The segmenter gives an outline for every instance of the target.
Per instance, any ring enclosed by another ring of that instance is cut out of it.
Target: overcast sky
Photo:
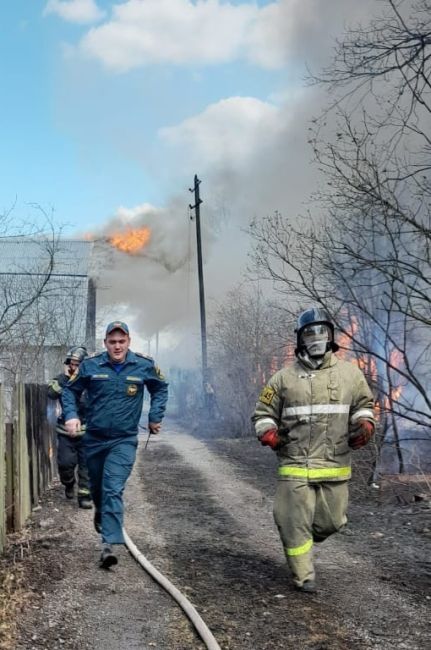
[[[17,199],[16,213],[21,216],[33,202],[54,213],[70,235],[82,232],[101,234],[114,223],[150,223],[158,233],[150,249],[152,285],[148,293],[152,315],[142,327],[152,331],[169,325],[165,308],[157,316],[157,296],[162,293],[165,301],[176,298],[179,319],[188,302],[178,289],[186,285],[186,261],[181,276],[166,268],[164,261],[175,258],[181,266],[190,249],[190,228],[186,207],[192,198],[188,191],[196,172],[202,179],[203,217],[209,224],[205,228],[205,255],[209,297],[219,295],[241,274],[247,246],[241,230],[251,218],[278,210],[287,215],[302,211],[316,179],[307,142],[308,120],[319,112],[323,100],[319,90],[305,87],[304,78],[307,65],[316,70],[330,57],[335,37],[340,37],[346,24],[353,24],[380,6],[379,0],[262,0],[255,2],[240,0],[124,0],[15,0],[1,3],[0,65],[2,89],[0,129],[0,209],[5,210]],[[140,266],[129,260],[123,264],[126,274],[112,291],[116,299],[131,287],[138,292]]]

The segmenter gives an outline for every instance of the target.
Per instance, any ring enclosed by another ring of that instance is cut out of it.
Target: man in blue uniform
[[[151,398],[149,417],[149,431],[153,434],[159,434],[168,396],[168,385],[153,359],[129,350],[130,343],[129,328],[123,321],[113,321],[107,327],[104,341],[106,351],[82,362],[77,373],[63,389],[63,407],[66,427],[70,435],[75,435],[80,429],[78,406],[81,393],[87,390],[87,431],[84,441],[92,495],[95,507],[94,523],[97,532],[101,533],[103,547],[99,565],[104,568],[117,564],[117,558],[111,548],[113,544],[125,544],[122,530],[124,509],[122,497],[126,482],[132,470],[136,454],[138,426],[142,410],[144,387],[149,391]]]

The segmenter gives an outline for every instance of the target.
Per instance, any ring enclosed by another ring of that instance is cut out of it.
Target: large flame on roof
[[[151,235],[151,231],[149,227],[133,228],[130,227],[123,231],[117,231],[108,236],[108,240],[111,245],[119,250],[128,254],[135,255],[139,253],[149,242]]]

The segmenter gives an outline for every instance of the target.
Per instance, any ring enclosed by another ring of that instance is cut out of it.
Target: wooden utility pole
[[[207,349],[206,326],[205,300],[203,275],[202,252],[200,218],[200,205],[203,201],[200,199],[199,186],[201,182],[195,173],[194,180],[194,187],[189,189],[190,192],[194,193],[195,205],[189,205],[190,210],[194,210],[195,212],[197,247],[198,278],[199,286],[200,313],[201,329],[202,363],[202,382],[204,401],[206,400],[206,392],[205,385],[208,380]]]

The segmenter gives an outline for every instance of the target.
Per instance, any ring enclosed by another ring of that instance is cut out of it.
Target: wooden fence
[[[31,384],[18,384],[9,391],[0,386],[0,554],[3,550],[7,533],[20,530],[39,501],[40,497],[56,475],[55,455],[56,445],[56,438],[53,424],[48,421],[47,386]],[[5,407],[7,397],[8,408]]]

